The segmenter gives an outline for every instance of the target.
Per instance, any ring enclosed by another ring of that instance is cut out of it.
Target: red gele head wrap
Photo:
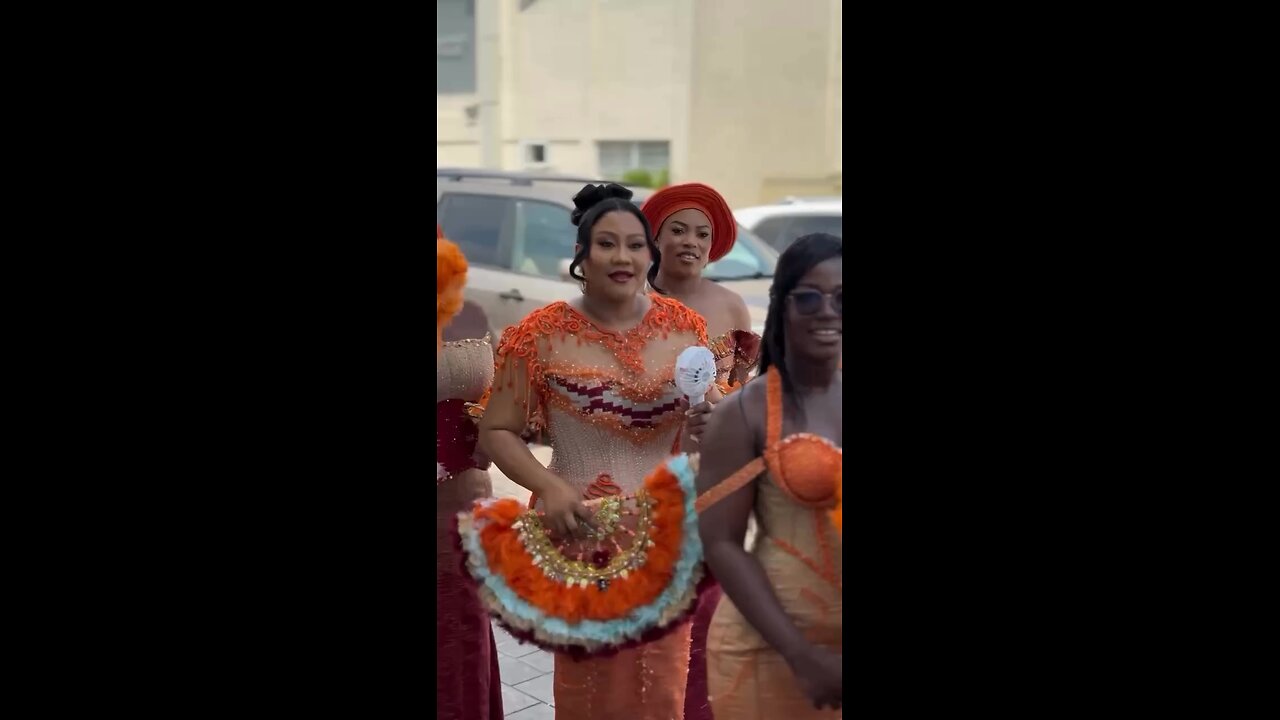
[[[707,216],[712,225],[712,243],[708,257],[712,263],[728,253],[736,240],[737,224],[727,203],[719,193],[709,186],[699,183],[684,183],[666,187],[651,196],[645,201],[642,210],[649,222],[655,237],[659,234],[663,223],[674,213],[687,209],[697,209]]]

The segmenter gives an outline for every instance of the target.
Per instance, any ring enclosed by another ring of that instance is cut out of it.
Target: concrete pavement
[[[508,720],[554,720],[554,700],[553,695],[554,659],[552,655],[529,644],[521,644],[493,622],[493,630],[499,656],[499,663],[502,685],[503,711]],[[489,470],[495,497],[510,497],[526,504],[531,492],[508,479],[495,464]],[[547,466],[551,457],[551,447],[534,445],[529,447],[540,462]]]

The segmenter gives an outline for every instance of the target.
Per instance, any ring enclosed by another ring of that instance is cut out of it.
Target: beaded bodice
[[[653,294],[652,305],[639,324],[623,333],[603,330],[567,303],[559,302],[537,310],[518,325],[506,330],[499,348],[500,362],[499,381],[526,383],[524,398],[530,424],[546,428],[553,453],[550,469],[590,498],[632,492],[639,487],[645,475],[672,453],[684,418],[680,392],[673,383],[674,360],[689,345],[706,345],[705,322],[680,302]]]

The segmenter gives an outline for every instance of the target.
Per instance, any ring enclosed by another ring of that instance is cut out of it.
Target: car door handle
[[[507,299],[519,301],[523,301],[523,297],[518,289],[514,288],[509,291],[499,293],[499,297],[503,299]]]

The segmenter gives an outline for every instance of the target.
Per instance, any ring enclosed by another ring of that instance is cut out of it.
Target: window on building
[[[475,4],[475,0],[437,0],[437,94],[459,94],[474,93],[476,89]]]
[[[598,145],[599,173],[601,177],[609,180],[620,181],[627,172],[633,170],[646,170],[654,179],[661,171],[670,169],[670,143],[666,141],[600,141]]]

